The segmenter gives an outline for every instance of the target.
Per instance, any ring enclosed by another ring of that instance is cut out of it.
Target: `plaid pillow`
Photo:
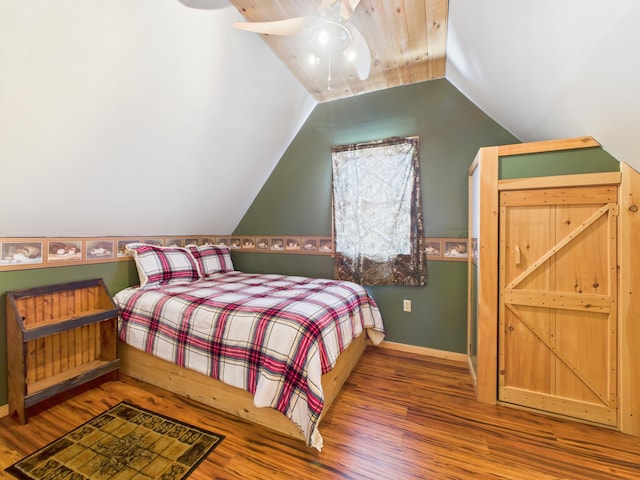
[[[201,246],[193,245],[187,245],[186,247],[191,253],[198,263],[204,279],[209,278],[215,274],[228,272],[234,270],[229,248],[225,246],[219,246],[205,245]]]
[[[136,263],[141,287],[166,285],[196,281],[202,277],[196,261],[187,249],[180,247],[165,247],[136,243],[126,245],[126,249],[132,253]]]

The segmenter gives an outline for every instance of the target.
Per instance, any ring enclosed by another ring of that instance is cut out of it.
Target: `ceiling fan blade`
[[[351,16],[353,12],[360,2],[360,0],[322,0],[318,10],[321,12],[332,12],[333,15],[340,15],[344,21],[348,20]]]
[[[230,6],[229,0],[177,0],[182,4],[187,7],[197,9],[211,10],[216,9],[224,8]]]
[[[341,4],[342,3],[340,11],[341,16],[346,20],[348,20],[359,4],[361,0],[342,0]]]
[[[371,56],[369,47],[365,39],[356,27],[350,22],[346,22],[345,24],[350,31],[353,39],[350,48],[355,52],[355,59],[353,60],[353,64],[361,81],[369,77],[371,66]]]
[[[244,30],[256,33],[272,35],[296,35],[304,32],[305,29],[313,24],[315,20],[315,17],[295,17],[283,20],[266,22],[235,22],[234,27]]]

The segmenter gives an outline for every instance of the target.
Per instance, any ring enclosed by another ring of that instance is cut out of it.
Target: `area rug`
[[[18,478],[39,480],[50,479],[81,480],[152,479],[177,480],[186,478],[213,450],[223,440],[223,436],[155,413],[126,402],[122,402],[69,433],[7,468],[7,472]]]

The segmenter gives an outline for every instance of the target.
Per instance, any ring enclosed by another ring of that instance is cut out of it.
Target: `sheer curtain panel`
[[[425,285],[427,281],[426,255],[423,244],[424,232],[420,177],[419,142],[417,137],[403,138],[398,137],[367,143],[332,147],[333,179],[333,210],[335,258],[334,275],[336,279],[348,280],[365,285]]]

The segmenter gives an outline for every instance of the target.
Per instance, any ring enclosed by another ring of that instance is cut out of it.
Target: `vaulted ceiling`
[[[312,95],[317,101],[322,102],[387,88],[445,77],[448,0],[361,0],[350,3],[356,7],[348,17],[367,42],[371,58],[371,68],[368,78],[361,80],[353,67],[339,58],[321,58],[317,65],[309,64],[309,56],[312,51],[312,40],[305,30],[296,35],[263,35],[264,40]],[[319,16],[320,5],[336,3],[330,0],[278,0],[274,1],[232,0],[231,2],[249,22],[267,22],[285,20],[293,18]]]
[[[597,0],[580,0],[511,2],[506,0],[338,0],[338,4],[357,5],[349,19],[367,41],[371,55],[371,70],[368,78],[360,80],[354,68],[337,63],[328,71],[326,61],[314,66],[309,64],[310,40],[304,36],[261,35],[263,39],[318,103],[407,84],[445,77],[487,113],[523,142],[587,135],[593,136],[614,156],[640,170],[640,148],[635,141],[635,131],[640,121],[640,96],[635,92],[640,80],[640,64],[636,58],[640,37],[640,3],[635,0],[619,0],[605,7]],[[337,0],[230,0],[248,22],[271,21],[318,14],[319,5],[333,4]],[[180,0],[206,3],[224,0]]]

